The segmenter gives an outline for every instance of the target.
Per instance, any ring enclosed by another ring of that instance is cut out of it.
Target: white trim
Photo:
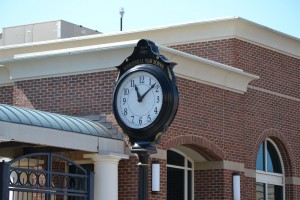
[[[285,177],[285,183],[288,184],[296,185],[300,185],[300,177]]]
[[[274,173],[264,173],[261,171],[256,171],[256,182],[258,182],[270,184],[279,185],[283,186],[284,184],[284,177],[282,175]]]
[[[256,179],[256,171],[252,169],[245,168],[244,171],[244,176],[247,177]]]
[[[183,78],[223,89],[229,90],[235,92],[242,93],[247,92],[247,86],[251,81],[259,79],[259,77],[255,75],[245,72],[243,70],[226,65],[203,58],[186,53],[173,49],[167,47],[159,46],[165,56],[169,58],[172,61],[178,63],[178,64],[174,69],[176,75]]]
[[[115,155],[124,154],[124,148],[125,144],[124,141],[106,138],[104,138],[83,134],[64,131],[47,128],[26,125],[6,122],[0,121],[0,128],[1,126],[0,134],[0,138],[7,141],[11,141],[22,142],[41,145],[64,148],[68,149],[72,149],[90,152],[101,152],[108,155]]]
[[[49,57],[62,56],[74,55],[84,53],[90,53],[103,51],[124,48],[131,48],[135,46],[138,41],[136,40],[132,40],[134,41],[128,41],[120,42],[105,44],[88,46],[71,48],[67,49],[62,49],[50,51],[46,51],[34,53],[24,54],[18,54],[14,55],[14,58],[3,62],[3,63],[8,62],[22,61],[25,60],[40,59]]]
[[[11,81],[9,70],[2,65],[1,67],[0,65],[0,87],[3,86],[7,86],[15,84],[14,83],[12,79]]]
[[[118,164],[121,159],[129,159],[129,156],[125,154],[116,153],[112,153],[111,152],[107,153],[101,153],[89,154],[85,154],[84,153],[83,158],[90,159],[95,162],[102,162],[107,163],[107,162],[111,163],[115,163]]]
[[[257,86],[248,85],[248,88],[258,91],[269,94],[273,95],[287,99],[294,101],[300,102],[300,98],[298,98],[291,96],[283,94],[269,90],[263,88],[255,87]]]
[[[15,55],[15,58],[1,62],[9,69],[10,81],[31,80],[31,79],[51,77],[87,73],[109,70],[115,70],[114,66],[121,64],[128,55],[131,55],[134,46],[136,45],[137,41],[128,41],[126,42],[122,42],[99,45],[89,46],[36,53]],[[159,45],[161,52],[172,61],[179,63],[174,69],[176,75],[180,77],[217,87],[235,92],[242,93],[246,92],[248,84],[251,81],[260,78],[257,76],[236,68],[199,57]]]
[[[195,170],[204,170],[219,169],[223,169],[235,171],[243,172],[245,171],[244,164],[245,163],[232,162],[234,161],[221,160],[223,161],[215,161],[203,162],[199,162],[195,163]]]
[[[0,133],[0,137],[3,137],[11,141],[24,142],[34,144],[45,145],[50,146],[67,148],[87,151],[92,152],[98,152],[98,142],[97,137],[93,136],[89,136],[82,134],[80,134],[52,129],[33,126],[12,123],[0,121],[0,125],[1,129]]]
[[[300,52],[299,47],[300,43],[300,39],[264,26],[239,17],[224,17],[226,18],[213,19],[181,24],[164,26],[160,27],[141,30],[127,31],[105,34],[101,34],[77,37],[55,40],[32,43],[4,46],[0,47],[0,51],[10,51],[2,54],[0,58],[7,59],[17,49],[22,48],[23,53],[24,52],[46,51],[50,49],[59,49],[68,47],[85,46],[92,44],[101,44],[114,42],[118,41],[135,40],[143,38],[148,38],[160,44],[168,46],[178,44],[183,44],[195,42],[234,38],[240,39],[284,54],[298,58],[300,58]]]

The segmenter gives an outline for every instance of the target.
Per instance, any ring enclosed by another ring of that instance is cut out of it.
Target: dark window
[[[267,171],[270,172],[278,173],[282,173],[282,171],[280,159],[275,148],[271,142],[267,141],[267,164],[268,168]]]
[[[175,168],[168,168],[167,173],[167,194],[168,200],[183,200],[184,198],[184,170]]]
[[[188,167],[191,168],[192,168],[192,162],[188,161]]]
[[[268,200],[283,200],[283,187],[281,186],[276,185],[268,184]]]
[[[193,166],[193,163],[186,158],[186,157],[174,151],[168,150],[167,153],[167,200],[192,200],[193,198],[193,174],[192,170]]]
[[[256,175],[259,181],[256,184],[256,200],[283,200],[284,193],[283,188],[282,182],[284,177],[282,173],[283,173],[280,157],[273,143],[269,140],[265,140],[260,146],[257,156],[256,163],[256,170],[258,170]],[[276,173],[278,174],[271,174]],[[276,183],[278,184],[273,184]]]
[[[184,157],[181,155],[173,151],[168,151],[167,156],[167,163],[170,165],[182,166],[183,168],[184,164]]]

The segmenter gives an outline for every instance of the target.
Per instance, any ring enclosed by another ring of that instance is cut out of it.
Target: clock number
[[[144,76],[143,75],[139,77],[139,81],[140,83],[144,83]]]
[[[140,117],[139,119],[139,123],[141,126],[142,122],[142,117]]]
[[[123,98],[123,104],[124,106],[126,102],[126,98]]]
[[[147,117],[147,122],[151,122],[151,118],[149,114]]]
[[[127,108],[124,108],[124,114],[126,117],[128,113],[127,112]]]
[[[132,123],[134,123],[134,116],[131,116],[132,119]]]
[[[149,78],[149,85],[153,85],[151,83],[151,78]]]
[[[131,82],[131,87],[134,87],[135,86],[134,81],[134,79],[132,79]]]
[[[160,101],[159,96],[157,96],[157,100],[156,103],[159,103],[159,99]]]
[[[158,114],[158,111],[156,106],[154,110],[155,114]]]
[[[124,88],[124,95],[129,95],[129,89],[128,88]]]
[[[156,85],[156,92],[159,92],[159,85]]]

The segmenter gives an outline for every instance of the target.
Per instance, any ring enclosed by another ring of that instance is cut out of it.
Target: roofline
[[[117,42],[113,43],[96,45],[80,47],[76,47],[72,48],[47,51],[33,53],[23,54],[15,54],[13,58],[5,60],[0,60],[0,67],[3,67],[2,63],[3,64],[21,61],[27,60],[31,60],[40,59],[51,57],[69,55],[74,55],[84,53],[100,52],[101,51],[117,49],[122,48],[127,48],[134,47],[138,41],[139,40],[133,40],[131,41]]]
[[[281,35],[283,36],[297,41],[300,42],[300,38],[297,38],[297,37],[277,30],[261,24],[257,23],[241,17],[236,17],[236,19],[240,20],[253,25],[261,28],[264,29],[268,30],[270,32],[274,32],[276,34]]]
[[[160,44],[167,46],[178,44],[190,43],[200,41],[206,41],[230,38],[236,38],[268,48],[275,51],[299,58],[300,58],[300,38],[295,37],[253,22],[240,17],[228,17],[211,19],[186,23],[177,24],[145,29],[126,31],[104,34],[100,34],[47,41],[33,43],[4,46],[0,46],[0,52],[9,50],[8,55],[12,53],[12,50],[22,49],[27,52],[32,52],[46,50],[53,49],[60,49],[66,47],[84,46],[94,44],[100,44],[131,40],[136,40],[142,38],[150,39]],[[0,55],[0,59],[6,56],[4,52]],[[164,37],[172,34],[174,37]]]
[[[76,41],[91,39],[100,38],[130,34],[138,33],[143,32],[154,31],[166,29],[171,28],[175,28],[179,27],[179,28],[187,26],[203,24],[204,23],[209,23],[214,22],[225,21],[235,19],[243,19],[239,17],[224,17],[222,18],[217,18],[205,20],[191,22],[185,23],[181,23],[177,24],[154,27],[143,29],[139,29],[124,31],[120,32],[120,31],[109,33],[96,34],[92,35],[80,36],[68,38],[64,38],[51,40],[43,41],[28,43],[19,44],[3,46],[0,46],[0,51],[3,49],[10,49],[26,47],[44,45],[56,43],[62,43]],[[55,20],[52,22],[59,21],[65,21],[63,20]],[[44,22],[39,22],[42,23]],[[18,25],[21,26],[23,25]],[[11,27],[6,27],[9,28]]]
[[[238,20],[239,21],[253,25],[274,33],[297,41],[300,42],[300,38],[299,38],[277,30],[261,24],[254,22],[242,17],[236,16],[228,16],[230,17],[212,18],[204,20],[200,20],[184,23],[173,24],[154,27],[142,29],[138,29],[125,31],[120,32],[120,31],[109,33],[96,34],[90,35],[73,37],[69,38],[64,38],[52,40],[43,41],[28,43],[4,46],[0,46],[0,50],[3,49],[9,48],[10,49],[15,48],[44,45],[55,43],[62,43],[67,42],[84,40],[96,38],[100,38],[114,36],[119,35],[132,34],[142,32],[155,31],[172,28],[180,28],[190,26],[197,26],[203,24],[226,21]],[[64,21],[70,23],[72,23],[64,20],[53,20],[49,22],[61,21]],[[44,22],[41,22],[37,23],[32,23],[35,24],[46,23]],[[17,26],[11,26],[14,27],[22,26],[24,25],[19,25]],[[11,28],[9,27],[4,27],[7,28]]]
[[[74,55],[84,53],[101,52],[99,51],[112,50],[122,48],[131,48],[135,47],[138,41],[139,40],[134,40],[132,41],[127,41],[108,44],[88,46],[86,47],[81,47],[66,49],[50,51],[35,53],[15,55],[16,56],[12,59],[1,61],[2,64],[10,63],[15,62],[27,60],[31,60],[40,59],[51,57],[69,55]],[[173,54],[188,58],[193,60],[211,65],[231,71],[239,73],[243,73],[245,72],[241,69],[236,68],[225,64],[220,63],[190,54],[177,50],[167,47],[161,45],[157,45],[160,50],[172,53]],[[258,76],[248,74],[251,76],[256,79],[258,79]],[[4,65],[0,65],[0,67],[3,66]]]

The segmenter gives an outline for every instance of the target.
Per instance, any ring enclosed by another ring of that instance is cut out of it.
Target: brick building
[[[145,38],[155,41],[162,54],[178,64],[174,69],[177,77],[180,100],[179,108],[175,119],[158,146],[158,153],[151,156],[151,162],[160,163],[160,192],[150,192],[149,199],[189,200],[194,199],[232,199],[236,189],[240,190],[241,199],[299,199],[300,191],[300,135],[300,40],[293,37],[243,19],[234,17],[152,29],[112,34],[101,34],[40,42],[4,46],[0,46],[0,116],[11,111],[10,115],[18,115],[19,109],[26,108],[24,112],[45,111],[47,115],[63,114],[62,118],[68,120],[71,115],[96,121],[101,129],[99,134],[95,135],[69,130],[59,130],[43,126],[35,126],[22,122],[0,119],[0,156],[14,159],[29,153],[54,152],[94,171],[95,199],[119,199],[126,200],[137,199],[137,159],[126,145],[124,138],[113,117],[111,104],[113,90],[118,73],[114,67],[120,64],[132,51],[138,39]],[[238,172],[240,179],[240,187],[233,189],[233,176]],[[150,176],[149,183],[149,192],[152,180]],[[7,107],[11,105],[18,107]]]

